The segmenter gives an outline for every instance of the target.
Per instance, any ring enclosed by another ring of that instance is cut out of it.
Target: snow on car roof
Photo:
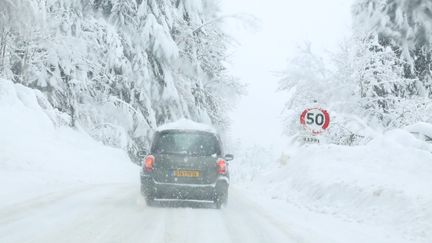
[[[198,123],[191,120],[185,119],[181,119],[179,120],[174,122],[168,123],[158,127],[156,130],[158,132],[169,130],[186,130],[203,131],[211,133],[217,134],[217,132],[215,128],[209,125],[201,123]]]

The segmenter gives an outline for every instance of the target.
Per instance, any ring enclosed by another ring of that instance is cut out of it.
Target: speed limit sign
[[[300,117],[300,122],[303,127],[314,135],[317,135],[323,132],[329,127],[330,123],[330,117],[329,113],[325,110],[320,108],[311,108],[303,111]]]

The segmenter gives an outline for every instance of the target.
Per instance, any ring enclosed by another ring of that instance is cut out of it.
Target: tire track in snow
[[[299,237],[293,235],[293,232],[289,231],[287,225],[276,224],[272,218],[268,218],[261,216],[257,206],[242,198],[243,196],[236,191],[232,190],[230,202],[230,206],[225,209],[222,213],[227,226],[228,230],[233,238],[233,242],[255,242],[260,243],[262,242],[287,243],[293,242],[298,243],[304,243],[305,241]]]
[[[255,243],[279,242],[288,243],[302,243],[306,242],[299,233],[291,229],[289,224],[282,222],[275,218],[280,215],[275,215],[249,200],[242,193],[231,189],[230,203],[227,207],[217,210],[206,204],[170,203],[160,203],[152,207],[147,207],[137,185],[105,185],[100,187],[77,189],[71,196],[69,191],[42,200],[30,201],[16,208],[10,215],[17,215],[21,217],[9,217],[8,221],[3,223],[6,229],[0,229],[0,242],[12,243],[16,242],[43,243],[71,242],[111,243],[126,242],[137,243],[141,242],[160,243],[170,242],[175,243],[238,243],[242,242]],[[18,209],[24,210],[17,214]],[[8,236],[2,240],[2,235]],[[199,207],[190,208],[191,205]]]
[[[78,186],[71,188],[65,190],[47,193],[33,198],[27,199],[23,201],[10,205],[0,208],[0,225],[7,223],[20,218],[21,217],[27,217],[30,212],[39,210],[44,207],[48,207],[62,200],[68,199],[80,194],[88,192],[100,188],[105,188],[108,186],[114,186],[118,187],[120,184],[105,184],[101,185],[97,184],[98,185],[92,185]]]
[[[273,233],[269,234],[272,238],[277,235],[279,236],[279,240],[275,239],[276,240],[270,242],[287,242],[288,238],[290,241],[288,242],[304,243],[325,242],[332,242],[334,243],[339,242],[334,239],[328,237],[330,236],[328,235],[317,234],[313,229],[313,228],[298,224],[292,222],[292,220],[285,219],[274,213],[253,202],[249,197],[243,193],[237,192],[235,194],[237,203],[250,212],[248,215],[252,223],[253,222],[259,222],[264,228]]]

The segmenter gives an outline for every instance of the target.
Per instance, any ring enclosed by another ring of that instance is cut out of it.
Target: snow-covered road
[[[232,178],[229,205],[221,210],[214,209],[212,204],[164,202],[148,208],[139,192],[139,167],[133,164],[123,150],[109,147],[97,142],[81,131],[59,125],[52,110],[42,108],[38,103],[38,94],[25,87],[3,80],[0,84],[0,160],[0,243],[44,242],[114,243],[121,242],[183,242],[188,243],[227,242],[240,243],[244,242],[351,243],[430,243],[432,238],[432,199],[430,191],[432,187],[432,146],[405,130],[394,130],[378,136],[367,144],[360,146],[315,145],[288,149],[278,158],[278,154],[255,146],[236,153],[236,160],[230,164]],[[418,124],[413,131],[432,131],[430,124]]]
[[[44,195],[0,208],[0,243],[11,243],[41,242],[45,243],[58,242],[104,242],[129,242],[133,243],[144,242],[177,242],[194,243],[229,242],[236,243],[245,242],[252,243],[281,242],[288,243],[292,242],[301,243],[383,242],[410,242],[391,233],[388,229],[351,221],[341,220],[331,215],[320,214],[286,202],[258,197],[253,193],[249,193],[243,189],[231,188],[229,204],[221,210],[214,209],[211,203],[173,202],[159,202],[153,207],[146,206],[136,184],[104,184],[82,186]]]
[[[180,203],[167,202],[159,203],[153,207],[147,207],[139,193],[137,185],[129,184],[108,184],[95,186],[84,186],[46,195],[2,208],[0,210],[0,242],[45,242],[142,242],[236,242],[318,242],[306,234],[302,235],[281,218],[279,214],[266,209],[245,197],[244,193],[236,190],[231,190],[231,196],[229,205],[221,210],[214,209],[212,204],[200,203]]]

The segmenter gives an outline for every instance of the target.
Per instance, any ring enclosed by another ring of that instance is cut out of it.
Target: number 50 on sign
[[[323,132],[329,127],[330,123],[330,117],[329,113],[325,110],[320,108],[311,108],[303,111],[300,117],[300,122],[303,127],[314,135],[317,135]]]

